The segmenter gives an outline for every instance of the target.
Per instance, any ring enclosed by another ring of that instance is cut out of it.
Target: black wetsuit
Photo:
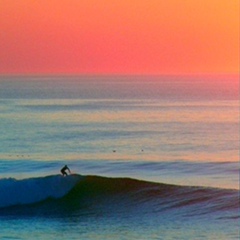
[[[68,175],[66,171],[67,170],[70,172],[69,168],[68,168],[66,164],[61,170],[61,172],[63,176]]]

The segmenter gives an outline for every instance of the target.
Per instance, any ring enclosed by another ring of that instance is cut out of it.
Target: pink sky
[[[39,1],[31,0],[20,0],[16,1],[0,0],[0,74],[185,74],[208,73],[239,73],[239,0],[203,0],[199,1],[189,0],[100,0],[43,0]]]

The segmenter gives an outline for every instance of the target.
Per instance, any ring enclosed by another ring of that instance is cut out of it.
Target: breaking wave
[[[0,215],[6,215],[23,214],[27,215],[35,214],[48,216],[53,215],[62,215],[72,213],[90,214],[98,212],[119,213],[124,211],[128,213],[132,211],[145,214],[158,213],[162,213],[171,211],[177,214],[182,212],[186,215],[202,215],[219,212],[227,212],[226,217],[234,219],[239,218],[238,210],[239,204],[239,191],[237,190],[215,188],[195,187],[173,185],[143,181],[127,178],[111,178],[96,176],[83,176],[75,174],[67,177],[63,177],[59,175],[19,180],[13,179],[0,179]]]
[[[15,178],[0,179],[0,208],[7,207],[15,205],[19,205],[28,204],[39,202],[45,200],[49,198],[56,198],[54,199],[60,198],[67,194],[76,184],[81,179],[81,175],[73,175],[65,178],[60,175],[51,176],[34,178],[19,180],[13,179]]]

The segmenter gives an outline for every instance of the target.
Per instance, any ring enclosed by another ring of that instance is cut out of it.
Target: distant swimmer
[[[67,176],[68,175],[66,171],[67,170],[68,170],[70,175],[71,172],[67,165],[65,165],[61,170],[61,172],[63,176]]]

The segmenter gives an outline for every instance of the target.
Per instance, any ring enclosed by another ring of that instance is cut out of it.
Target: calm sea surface
[[[167,239],[238,239],[239,205],[239,85],[237,77],[230,76],[176,77],[121,76],[117,77],[0,77],[0,222],[1,228],[0,239]],[[73,174],[65,178],[61,177],[59,171],[67,163]]]

